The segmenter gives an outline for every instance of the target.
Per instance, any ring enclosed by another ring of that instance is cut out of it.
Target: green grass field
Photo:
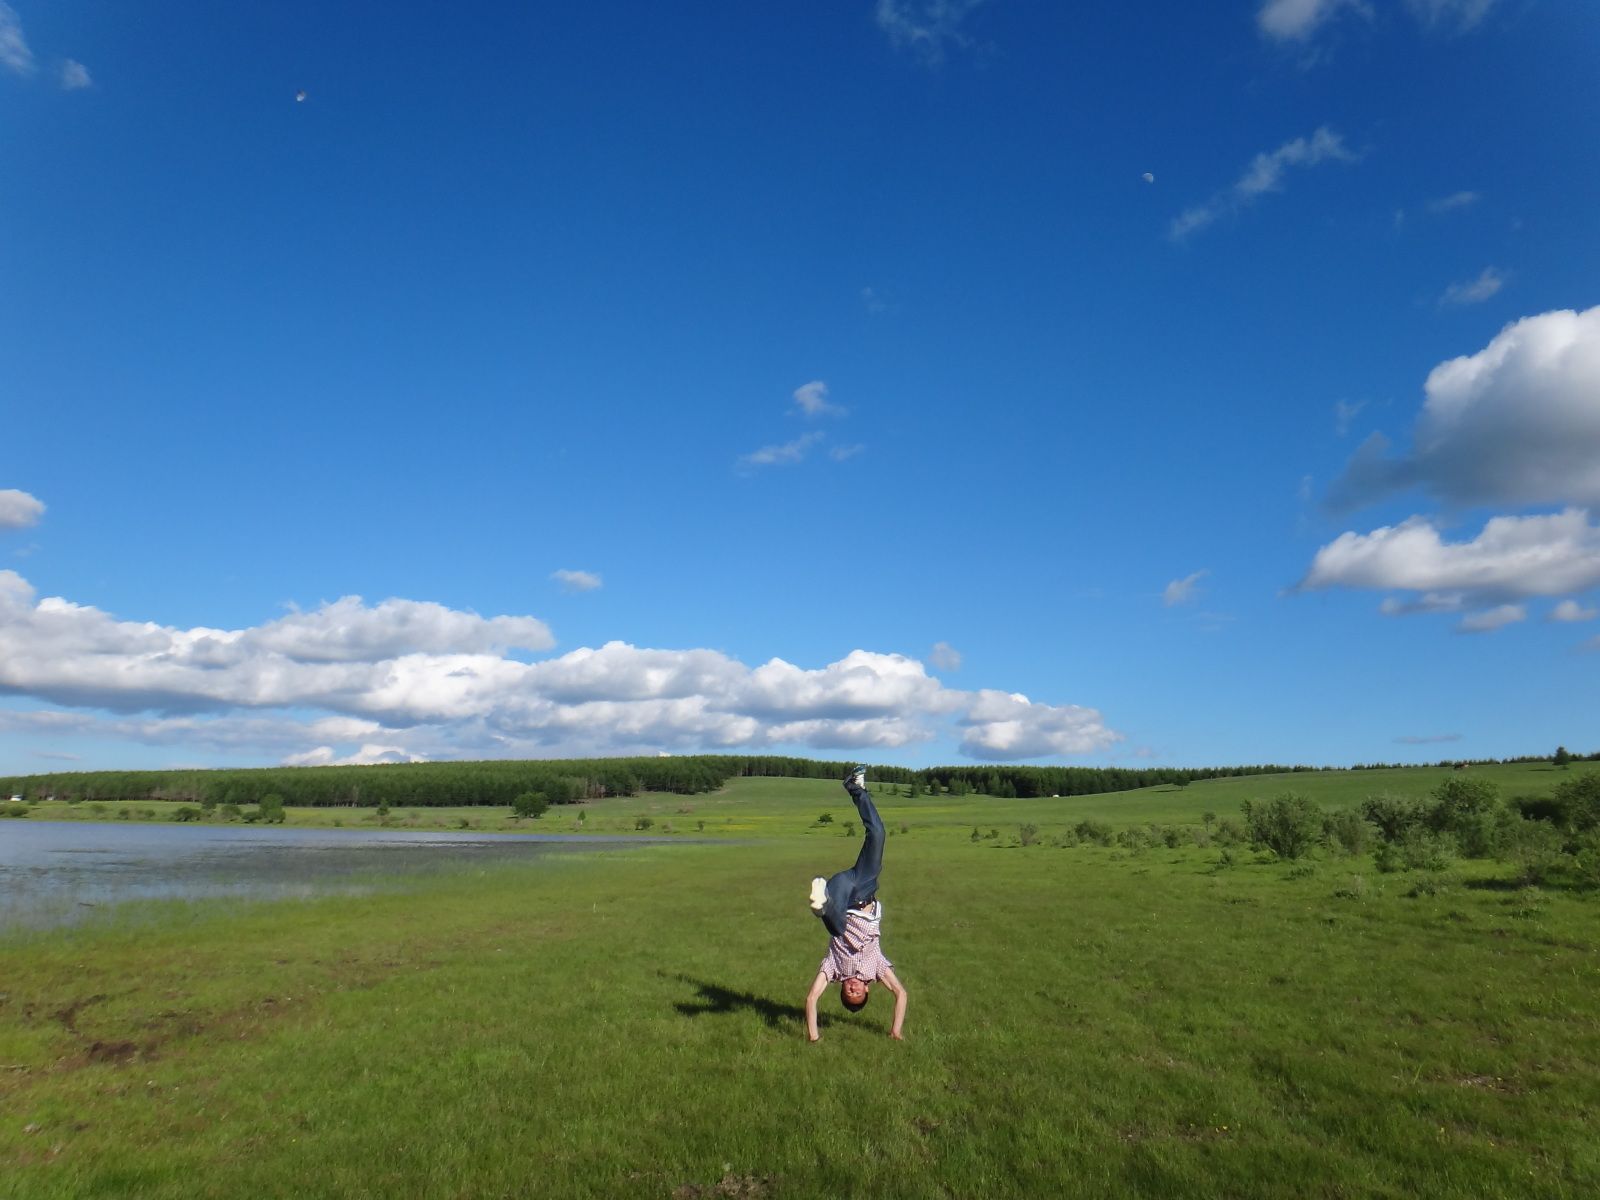
[[[1420,770],[1211,781],[1109,796],[1033,801],[880,797],[887,826],[885,948],[912,994],[904,1044],[888,1040],[886,995],[853,1016],[825,997],[821,1044],[804,1041],[800,1007],[826,938],[803,904],[806,880],[852,859],[851,803],[835,783],[742,779],[710,797],[637,797],[586,806],[586,832],[629,832],[645,814],[685,842],[440,877],[358,897],[226,906],[143,904],[97,925],[0,941],[0,1194],[7,1197],[370,1196],[865,1196],[1590,1197],[1600,1193],[1600,959],[1594,898],[1511,885],[1506,865],[1466,863],[1441,876],[1376,873],[1365,857],[1218,867],[1218,849],[1054,848],[1047,837],[1083,818],[1193,823],[1292,787],[1336,807],[1382,790],[1422,794],[1448,772]],[[1509,795],[1547,792],[1562,776],[1538,765],[1482,769]],[[419,813],[447,828],[463,818],[509,828],[502,809]],[[291,810],[292,822],[361,821],[351,810]],[[523,828],[566,832],[576,816],[560,808]],[[1046,841],[1013,846],[1019,823],[1037,824]]]

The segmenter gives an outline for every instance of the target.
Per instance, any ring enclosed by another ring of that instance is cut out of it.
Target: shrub
[[[1383,842],[1395,842],[1408,830],[1422,823],[1424,815],[1423,806],[1412,798],[1384,793],[1368,797],[1362,804],[1362,815],[1376,827]]]
[[[1136,827],[1129,827],[1116,832],[1115,841],[1118,846],[1133,852],[1141,852],[1148,846],[1146,832]]]
[[[1308,852],[1321,835],[1323,822],[1320,809],[1308,798],[1292,792],[1282,794],[1262,806],[1245,800],[1242,809],[1252,846],[1269,848],[1282,858],[1295,859]]]
[[[1367,892],[1367,885],[1365,877],[1360,875],[1351,875],[1346,883],[1334,889],[1333,894],[1336,898],[1358,900],[1365,899]]]
[[[1034,845],[1038,839],[1039,830],[1037,824],[1022,824],[1019,828],[1019,836],[1021,845],[1025,847]]]
[[[635,818],[634,826],[635,830],[644,831],[651,829],[654,824],[653,818],[647,815],[641,815]]]
[[[186,805],[177,809],[173,815],[173,819],[178,822],[189,822],[200,820],[203,814],[201,809]]]
[[[1489,781],[1468,776],[1447,778],[1434,789],[1431,803],[1425,812],[1425,822],[1431,831],[1453,835],[1462,855],[1472,859],[1493,856],[1498,840],[1498,817],[1501,807],[1496,788]]]
[[[1161,837],[1166,847],[1176,849],[1185,841],[1185,832],[1181,827],[1167,826],[1162,829]]]
[[[987,840],[998,840],[1000,835],[998,829],[992,828],[985,836]]]
[[[284,823],[285,818],[283,797],[275,793],[269,793],[259,801],[259,817],[264,823],[275,824],[280,824]]]
[[[1561,834],[1553,824],[1540,820],[1520,819],[1503,826],[1501,840],[1501,854],[1519,867],[1519,877],[1526,883],[1543,883],[1557,874],[1566,861]]]
[[[1085,819],[1079,821],[1074,827],[1073,831],[1080,841],[1093,843],[1103,846],[1108,846],[1112,844],[1114,835],[1112,827],[1107,822],[1090,819]]]
[[[1583,833],[1600,828],[1600,772],[1591,771],[1563,781],[1552,793],[1552,800],[1556,803],[1559,825],[1565,830],[1577,833]]]
[[[1212,836],[1215,842],[1226,847],[1238,845],[1246,840],[1246,831],[1240,823],[1231,818],[1222,818],[1218,823]]]
[[[854,821],[847,821],[844,826],[844,832],[846,837],[853,838],[856,832],[856,827]]]
[[[824,812],[817,817],[816,825],[823,826],[833,823],[833,815],[829,812]]]
[[[127,820],[131,818],[132,814],[131,808],[127,806],[119,808],[116,815],[119,820]]]
[[[1346,855],[1358,855],[1366,852],[1370,843],[1372,827],[1355,809],[1345,809],[1323,814],[1323,842],[1330,849]]]
[[[970,839],[974,844],[982,840],[982,836],[977,826],[974,826],[971,832]]]
[[[230,802],[220,804],[218,811],[219,815],[225,820],[231,821],[239,819],[241,815],[241,810],[238,804]]]
[[[1373,858],[1378,870],[1385,873],[1401,870],[1442,870],[1449,866],[1457,847],[1451,835],[1434,832],[1420,826],[1407,830],[1397,841],[1381,843]]]
[[[375,812],[376,816],[381,819],[386,818],[389,814],[390,810],[388,804],[380,802],[377,806]]]
[[[512,802],[513,814],[520,819],[536,819],[542,816],[547,810],[550,803],[543,793],[535,792],[525,792],[516,796]]]

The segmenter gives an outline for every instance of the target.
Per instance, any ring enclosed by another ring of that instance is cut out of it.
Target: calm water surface
[[[381,879],[452,868],[534,860],[556,854],[637,845],[650,840],[577,835],[562,836],[374,830],[328,830],[267,826],[150,825],[0,820],[0,931],[70,924],[131,899],[285,898],[370,890]]]

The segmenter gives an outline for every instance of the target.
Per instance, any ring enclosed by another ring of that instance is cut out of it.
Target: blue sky
[[[1593,749],[1600,618],[1600,9],[1549,0],[1308,0],[1072,6],[1004,0],[859,0],[833,5],[153,5],[5,0],[0,13],[0,684],[0,771],[745,750],[912,764],[1006,761],[1190,765],[1267,761],[1341,764]]]

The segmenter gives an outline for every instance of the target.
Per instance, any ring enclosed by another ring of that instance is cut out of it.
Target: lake
[[[0,932],[71,924],[130,900],[168,898],[199,900],[218,898],[276,899],[371,890],[380,880],[446,869],[535,860],[557,854],[657,843],[668,839],[616,838],[593,835],[484,834],[393,830],[330,830],[272,826],[234,826],[0,820]]]

